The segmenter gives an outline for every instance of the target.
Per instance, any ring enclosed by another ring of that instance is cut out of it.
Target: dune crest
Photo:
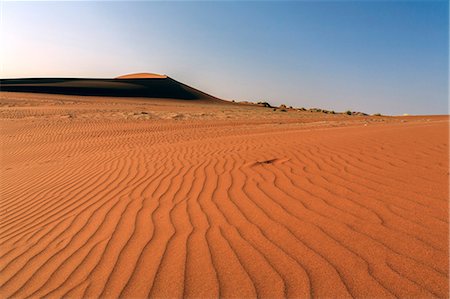
[[[167,75],[163,75],[154,73],[131,73],[133,74],[128,74],[119,76],[114,79],[150,79],[163,78],[167,78]]]

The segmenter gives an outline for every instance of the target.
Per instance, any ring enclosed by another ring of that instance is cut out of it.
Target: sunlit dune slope
[[[153,73],[132,73],[134,74],[129,74],[116,77],[115,79],[148,79],[163,78],[167,78],[167,76]]]

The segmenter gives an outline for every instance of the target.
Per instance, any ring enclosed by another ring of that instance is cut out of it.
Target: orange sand
[[[134,74],[123,75],[115,78],[118,79],[146,79],[163,78],[167,78],[167,76],[153,73],[132,73]]]
[[[331,298],[448,297],[448,116],[398,117],[363,117],[292,111],[282,112],[260,107],[169,100],[127,99],[16,93],[0,93],[1,186],[0,191],[0,295],[4,298],[46,297],[95,298],[189,297],[196,298],[229,297],[301,298],[314,297]]]

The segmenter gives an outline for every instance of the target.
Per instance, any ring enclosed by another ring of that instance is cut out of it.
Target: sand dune
[[[156,98],[168,98],[190,100],[203,100],[216,102],[221,100],[215,97],[189,86],[175,80],[165,75],[145,73],[140,73],[121,76],[114,79],[67,78],[36,78],[14,79],[0,79],[1,91],[24,92],[43,93],[52,94],[61,94],[91,96],[137,97]]]
[[[448,297],[448,116],[398,117],[362,117],[302,112],[275,112],[266,108],[223,104],[197,105],[189,101],[125,99],[14,93],[0,93],[1,160],[0,217],[0,293],[3,298],[49,297],[94,298],[192,297],[341,298]]]
[[[132,73],[134,74],[129,74],[116,77],[116,79],[148,79],[163,78],[167,78],[167,76],[153,73]]]

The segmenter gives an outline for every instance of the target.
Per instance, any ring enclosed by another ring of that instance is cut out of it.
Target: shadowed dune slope
[[[104,100],[77,102],[66,97],[52,106],[48,95],[39,95],[38,100],[10,101],[0,109],[0,138],[2,153],[0,169],[0,297],[5,298],[181,298],[437,298],[448,298],[448,124],[448,116],[392,119],[384,123],[381,118],[357,120],[345,127],[331,127],[323,122],[315,127],[284,119],[303,114],[279,113],[276,121],[255,119],[263,111],[231,106],[235,114],[243,113],[241,119],[184,121],[140,118],[119,118],[116,105],[111,115],[101,111],[109,107]],[[151,111],[150,101],[134,102],[124,101],[118,107]],[[190,109],[205,109],[186,100],[185,113],[198,113]],[[59,109],[72,109],[74,117],[57,117]],[[205,105],[209,114],[226,106]],[[82,117],[90,108],[97,117]],[[180,110],[179,103],[164,109]]]
[[[94,96],[136,97],[161,98],[167,98],[191,100],[197,100],[222,101],[217,98],[184,84],[164,75],[142,73],[119,76],[114,79],[52,78],[0,79],[0,89],[3,91],[26,92],[58,94]]]

